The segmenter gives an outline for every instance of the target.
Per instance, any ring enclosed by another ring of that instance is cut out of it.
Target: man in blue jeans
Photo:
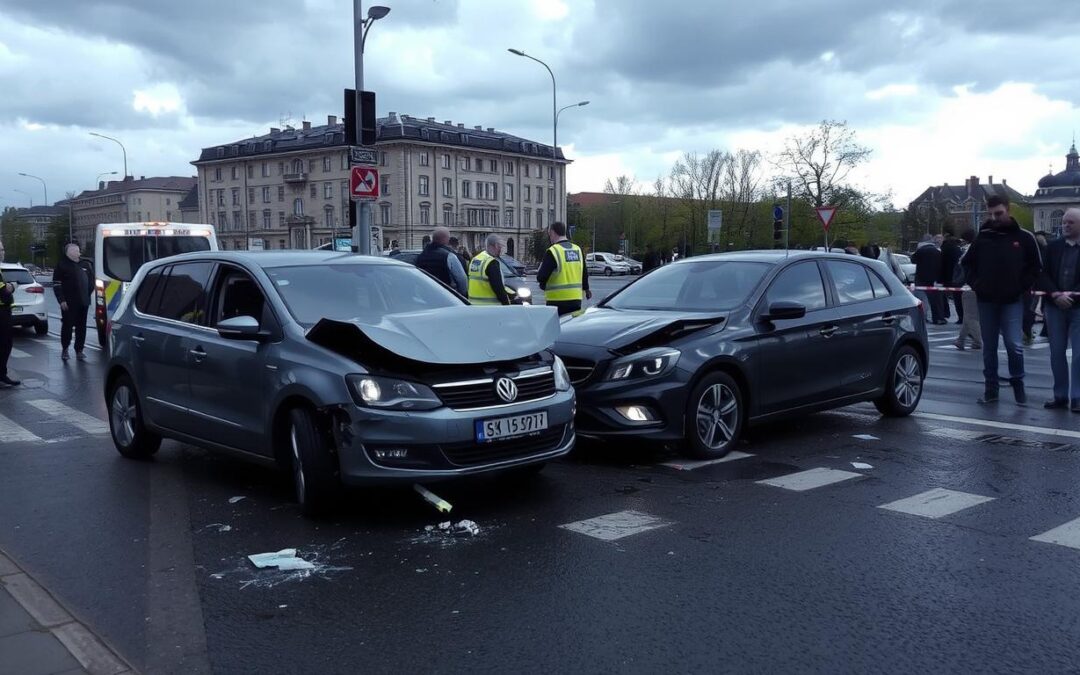
[[[978,402],[986,404],[998,401],[999,383],[997,347],[999,335],[1003,338],[1008,359],[1010,380],[1017,404],[1025,404],[1027,399],[1024,387],[1024,358],[1021,340],[1025,297],[1040,278],[1042,262],[1037,242],[1031,233],[1021,228],[1009,212],[1009,201],[1005,195],[992,195],[986,200],[991,219],[983,225],[975,240],[961,261],[967,283],[976,293],[982,335],[985,390]]]
[[[1063,409],[1068,407],[1074,412],[1080,413],[1080,206],[1067,209],[1062,219],[1062,237],[1047,246],[1046,266],[1041,277],[1040,288],[1049,294],[1044,298],[1044,315],[1050,343],[1051,368],[1054,382],[1053,399],[1045,402],[1044,407],[1050,409]],[[1066,352],[1069,347],[1073,350],[1071,373]]]

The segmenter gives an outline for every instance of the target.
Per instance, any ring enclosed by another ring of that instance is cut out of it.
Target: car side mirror
[[[259,321],[253,317],[249,316],[237,316],[221,321],[217,325],[217,331],[220,336],[227,339],[238,340],[252,340],[261,341],[268,337],[268,334],[260,330]]]
[[[805,317],[806,313],[806,307],[800,303],[788,301],[778,301],[770,305],[767,312],[762,318],[767,321],[799,319]]]

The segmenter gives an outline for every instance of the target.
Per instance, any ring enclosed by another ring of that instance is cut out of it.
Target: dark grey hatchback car
[[[578,395],[577,431],[581,436],[612,440],[647,439],[681,446],[688,454],[703,458],[721,457],[735,446],[745,426],[787,415],[837,407],[871,400],[884,415],[905,416],[918,406],[926,371],[928,349],[923,307],[881,262],[853,256],[803,252],[764,251],[713,255],[685,259],[650,272],[580,316],[564,321],[555,350],[564,360]]]
[[[139,459],[154,454],[164,436],[292,470],[298,498],[307,514],[326,510],[343,484],[421,482],[502,470],[528,472],[573,448],[575,396],[561,360],[550,351],[560,328],[554,308],[476,308],[416,268],[393,260],[328,252],[206,252],[173,257],[147,264],[139,272],[109,326],[111,356],[105,391],[114,443],[121,454]]]

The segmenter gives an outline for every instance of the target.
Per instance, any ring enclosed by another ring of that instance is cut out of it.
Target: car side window
[[[219,276],[218,290],[211,325],[216,327],[219,322],[240,316],[249,316],[258,320],[260,324],[264,324],[264,313],[267,309],[265,297],[256,282],[246,272],[233,268],[227,268]]]
[[[808,312],[826,308],[827,303],[824,285],[818,266],[815,262],[805,262],[796,264],[784,270],[773,281],[766,294],[767,304],[784,301],[802,304]]]
[[[164,267],[159,267],[149,272],[142,281],[135,298],[135,306],[138,311],[143,314],[154,314],[151,301],[157,287],[162,281],[165,269]]]
[[[858,263],[833,260],[827,260],[825,264],[832,278],[837,297],[838,303],[842,305],[855,303],[874,299],[874,292],[865,266]]]
[[[892,296],[892,294],[888,287],[878,274],[872,270],[868,270],[871,283],[874,292],[874,296],[879,299]]]
[[[212,262],[193,262],[174,265],[161,293],[154,314],[163,318],[198,325],[206,325],[207,287],[213,267]]]

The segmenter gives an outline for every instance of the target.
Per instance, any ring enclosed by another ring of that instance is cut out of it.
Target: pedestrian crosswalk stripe
[[[38,436],[24,428],[2,415],[0,415],[0,438],[5,442],[37,442],[41,440]]]
[[[31,355],[28,353],[23,351],[16,348],[13,348],[11,352],[11,358],[29,358]]]
[[[612,541],[643,532],[671,525],[671,523],[653,515],[631,510],[628,510],[562,525],[558,527],[606,541]]]
[[[109,432],[109,428],[107,424],[99,419],[65,405],[57,401],[45,399],[41,400],[27,401],[28,404],[51,416],[59,418],[77,427],[90,434],[105,434]]]
[[[854,478],[862,478],[864,474],[820,467],[809,470],[765,480],[756,481],[760,484],[768,485],[794,491],[805,491],[825,486]]]
[[[678,470],[694,470],[706,466],[734,461],[752,457],[752,454],[732,450],[729,454],[722,458],[711,460],[687,461],[675,461],[665,462],[660,465]]]
[[[940,488],[936,488],[916,495],[879,506],[882,509],[935,519],[943,517],[993,500],[994,498]]]
[[[1080,549],[1080,517],[1039,535],[1030,538],[1031,540],[1041,542],[1061,545],[1076,549]]]

